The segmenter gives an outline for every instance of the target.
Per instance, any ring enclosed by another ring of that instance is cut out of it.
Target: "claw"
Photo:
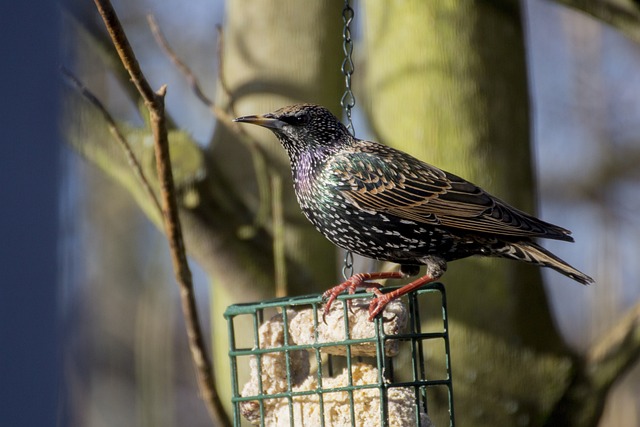
[[[323,316],[323,321],[326,325],[326,315],[330,310],[333,303],[340,294],[346,290],[351,294],[355,293],[355,289],[361,286],[365,281],[364,274],[357,274],[352,276],[344,282],[325,291],[322,296],[323,300],[328,298],[324,308]],[[350,301],[347,302],[350,310]]]
[[[371,289],[376,296],[369,305],[369,320],[372,321],[377,315],[381,313],[389,302],[402,296],[434,280],[431,276],[426,275],[400,288],[385,294],[384,294],[378,289]]]
[[[382,293],[378,289],[383,286],[370,280],[403,278],[404,274],[400,272],[380,272],[376,273],[359,273],[352,276],[344,282],[325,291],[322,296],[322,300],[326,300],[322,317],[326,325],[326,315],[329,311],[333,303],[340,294],[347,290],[349,294],[354,294],[357,288],[366,287],[368,291],[372,291],[379,296],[373,300],[376,301]],[[369,307],[370,315],[369,320],[372,320],[375,315],[371,316],[371,306]],[[351,310],[350,300],[347,301],[349,310]],[[382,307],[384,308],[385,303]]]
[[[377,295],[371,302],[369,306],[369,321],[373,321],[376,316],[382,312],[383,312],[387,304],[394,299],[387,294],[383,294],[377,289],[373,292]]]

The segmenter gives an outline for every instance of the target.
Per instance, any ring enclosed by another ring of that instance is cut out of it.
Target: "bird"
[[[353,294],[359,287],[375,293],[368,310],[369,320],[373,320],[389,302],[441,277],[446,271],[448,262],[472,256],[507,258],[552,269],[584,285],[594,283],[593,279],[575,268],[538,244],[535,239],[541,238],[573,242],[570,231],[539,219],[508,204],[467,180],[424,162],[409,154],[380,143],[356,138],[326,107],[313,104],[295,104],[261,115],[251,115],[234,118],[235,122],[261,126],[273,132],[288,154],[296,197],[304,215],[326,238],[339,247],[366,257],[400,264],[399,271],[357,273],[324,293],[326,315],[336,297],[345,291]],[[418,275],[421,266],[426,266],[425,274],[408,284],[387,293],[380,291],[381,285],[371,281],[381,279],[399,279]]]

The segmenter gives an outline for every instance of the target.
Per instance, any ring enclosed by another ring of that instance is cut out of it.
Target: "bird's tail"
[[[527,241],[508,243],[499,255],[523,261],[537,265],[551,268],[572,279],[584,285],[587,285],[594,282],[592,278],[576,269],[544,248],[533,242]]]

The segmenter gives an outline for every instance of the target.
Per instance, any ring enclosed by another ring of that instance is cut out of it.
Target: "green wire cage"
[[[452,379],[445,289],[441,283],[433,283],[409,294],[400,301],[393,301],[372,323],[368,319],[368,305],[372,294],[362,293],[340,295],[323,321],[323,302],[320,296],[288,297],[258,303],[231,305],[224,314],[228,322],[232,387],[233,421],[235,426],[253,425],[272,426],[454,426]],[[383,291],[393,290],[397,287],[384,287]]]

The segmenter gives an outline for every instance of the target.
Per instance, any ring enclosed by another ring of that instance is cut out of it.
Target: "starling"
[[[570,231],[536,218],[511,206],[464,179],[421,161],[406,153],[378,143],[355,138],[331,112],[322,106],[298,103],[261,116],[254,115],[235,118],[236,122],[249,123],[265,127],[272,131],[288,153],[296,196],[304,214],[325,237],[338,246],[366,257],[400,264],[399,272],[359,273],[325,292],[325,314],[337,296],[346,289],[352,294],[357,287],[367,287],[376,294],[369,308],[370,320],[380,313],[388,302],[442,276],[447,267],[447,262],[475,255],[507,258],[551,268],[583,284],[593,283],[593,279],[574,268],[536,243],[533,238],[546,238],[573,242]],[[413,282],[384,295],[372,280],[388,278],[402,278],[418,274],[420,265],[426,265],[426,274]]]

